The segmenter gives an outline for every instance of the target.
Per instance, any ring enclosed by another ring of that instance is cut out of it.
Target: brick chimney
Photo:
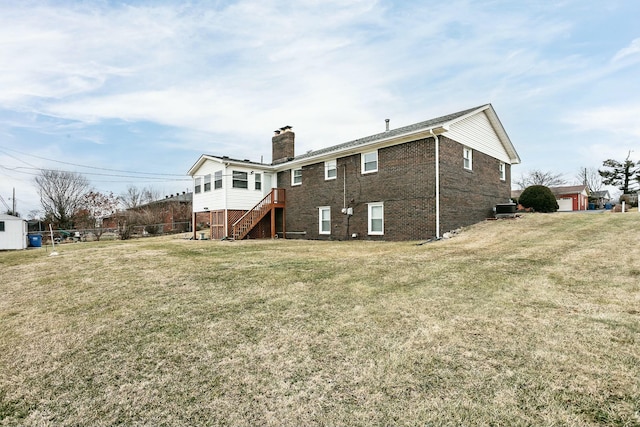
[[[272,138],[272,164],[276,164],[288,161],[294,157],[294,144],[295,134],[292,130],[291,126],[285,126],[275,131],[276,132]]]

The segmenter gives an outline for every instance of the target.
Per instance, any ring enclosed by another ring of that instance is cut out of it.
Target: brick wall
[[[278,173],[278,186],[287,190],[287,207],[286,216],[287,238],[334,239],[353,239],[352,234],[357,234],[356,239],[375,240],[420,240],[435,237],[435,188],[434,165],[435,152],[433,137],[380,149],[378,153],[378,172],[361,175],[360,153],[337,159],[337,179],[327,181],[324,177],[324,161],[303,167],[302,184],[298,186],[291,186],[290,170]],[[462,144],[440,136],[441,208],[441,233],[490,218],[494,204],[508,202],[510,194],[510,167],[506,165],[506,181],[501,181],[499,177],[499,161],[478,151],[473,151],[473,171],[463,169]],[[368,236],[368,206],[369,202],[384,202],[384,236]],[[319,209],[328,205],[331,209],[331,235],[319,235]],[[344,197],[347,207],[353,208],[353,217],[341,213]]]
[[[433,141],[422,140],[379,149],[378,172],[361,175],[360,154],[337,158],[337,179],[325,181],[324,162],[303,167],[301,186],[291,186],[290,170],[278,173],[278,186],[287,189],[287,238],[298,237],[316,239],[352,239],[352,234],[357,234],[357,239],[376,240],[401,240],[422,239],[433,234],[434,214],[434,187],[433,166],[434,160]],[[368,206],[369,202],[384,202],[384,224],[385,234],[381,236],[367,236]],[[319,210],[320,206],[331,206],[331,235],[319,235]],[[347,216],[341,212],[345,199],[347,207],[353,208],[353,216]]]
[[[472,162],[472,170],[464,170],[463,165],[463,145],[444,137],[440,137],[441,203],[441,231],[444,232],[482,221],[487,218],[493,216],[493,208],[496,204],[510,202],[510,165],[506,164],[506,179],[502,182],[499,175],[499,160],[473,149]]]

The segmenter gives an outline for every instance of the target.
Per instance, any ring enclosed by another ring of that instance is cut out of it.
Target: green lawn
[[[67,244],[57,248],[59,256],[49,256],[50,248],[0,253],[0,425],[61,426],[92,425],[345,425],[640,426],[640,213],[621,214],[532,214],[516,220],[489,221],[465,229],[453,239],[419,245],[414,242],[331,242],[282,240],[225,242],[156,238],[142,240]]]

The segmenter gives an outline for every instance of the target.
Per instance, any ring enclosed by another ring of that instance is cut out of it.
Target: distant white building
[[[0,250],[21,250],[27,248],[27,221],[21,218],[4,214],[0,214]]]

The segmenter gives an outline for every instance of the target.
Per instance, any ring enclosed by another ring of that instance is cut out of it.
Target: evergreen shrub
[[[557,203],[556,198],[552,191],[548,187],[541,185],[533,185],[526,188],[521,194],[519,198],[519,202],[523,207],[532,209],[537,212],[544,212],[548,213],[557,211],[559,207]]]

